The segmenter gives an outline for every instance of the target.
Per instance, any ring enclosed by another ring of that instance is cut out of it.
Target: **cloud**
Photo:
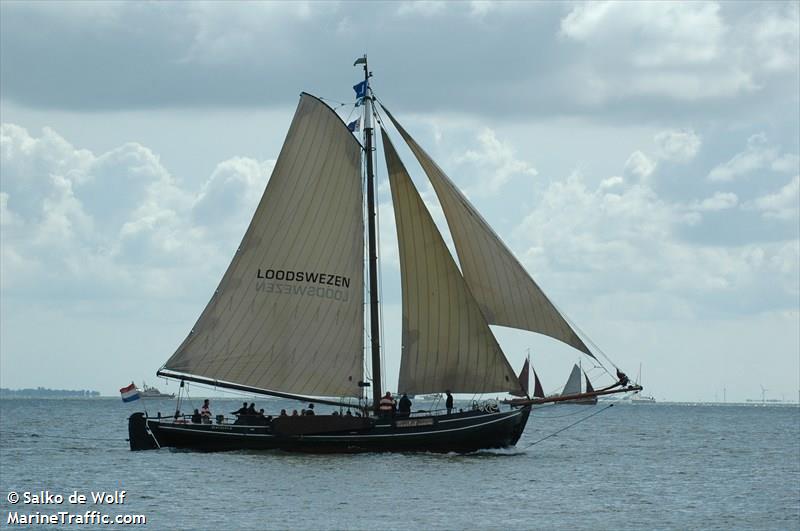
[[[144,4],[114,3],[85,10],[85,4],[3,3],[0,19],[0,86],[4,99],[34,108],[91,110],[193,107],[282,107],[291,105],[300,89],[337,99],[349,98],[355,72],[350,66],[368,41],[375,89],[388,101],[411,112],[465,112],[520,121],[524,116],[558,116],[590,113],[603,120],[656,121],[679,112],[694,117],[750,113],[761,116],[764,99],[797,107],[797,50],[792,9],[777,4],[740,6],[733,4],[656,2],[618,3],[455,3],[439,2],[377,3],[367,12],[356,3],[260,3],[256,5],[199,3]],[[515,66],[498,75],[486,75],[499,60]],[[443,20],[447,26],[447,46],[441,46]]]
[[[691,208],[698,211],[717,211],[729,209],[735,207],[739,202],[738,197],[735,193],[729,192],[716,192],[713,196],[705,199],[699,202],[695,202]]]
[[[712,181],[730,181],[737,178],[765,168],[769,168],[779,171],[794,171],[793,164],[798,160],[796,155],[781,155],[778,147],[770,145],[764,132],[749,136],[745,150],[737,154],[726,162],[715,166],[708,175],[708,179]]]
[[[626,173],[631,174],[642,180],[646,179],[656,170],[657,163],[642,152],[638,150],[632,153],[626,162],[624,168]]]
[[[635,35],[640,45],[626,53],[626,58],[636,66],[644,67],[684,65],[689,64],[707,64],[720,55],[720,42],[726,30],[720,12],[720,6],[714,3],[692,4],[682,4],[659,2],[638,2],[630,4],[619,2],[591,2],[578,4],[561,22],[561,34],[577,41],[595,44],[615,45],[626,41]]]
[[[782,220],[797,219],[800,208],[800,176],[795,176],[777,192],[759,197],[747,203],[745,207],[760,211],[764,217]]]
[[[795,154],[789,154],[787,153],[773,160],[770,165],[770,169],[777,172],[784,173],[800,172],[800,157]]]
[[[659,156],[661,159],[679,162],[687,162],[693,159],[699,151],[701,144],[701,139],[694,131],[690,129],[684,130],[669,130],[663,131],[657,134],[654,139],[657,146]]]
[[[401,16],[412,15],[419,15],[425,17],[430,17],[442,14],[447,6],[444,2],[432,0],[422,0],[418,1],[408,1],[400,2],[396,9],[396,13]]]
[[[748,313],[796,306],[800,265],[791,262],[798,244],[797,238],[780,241],[727,245],[713,242],[702,244],[685,240],[682,235],[686,229],[701,224],[705,213],[727,212],[734,216],[739,197],[733,192],[718,192],[705,199],[686,202],[667,200],[659,197],[645,180],[627,184],[618,177],[607,178],[595,188],[588,185],[581,173],[573,173],[568,178],[550,184],[533,210],[516,229],[518,255],[547,292],[549,286],[562,286],[559,299],[599,300],[617,295],[627,297],[626,311],[631,319],[692,318],[702,315],[725,313]],[[781,191],[779,200],[769,201],[776,209],[789,203],[785,197],[796,191]]]
[[[219,274],[237,245],[262,192],[273,163],[237,157],[220,163],[200,191],[185,190],[161,163],[158,156],[146,147],[132,142],[99,154],[75,147],[51,129],[44,129],[40,137],[31,136],[25,128],[3,123],[1,140],[3,173],[0,208],[3,230],[2,246],[4,291],[46,298],[65,291],[102,297],[134,297],[143,292],[158,297],[186,295],[194,277]]]
[[[561,20],[561,36],[585,46],[585,71],[605,79],[602,100],[618,98],[622,95],[657,95],[668,98],[691,101],[734,96],[754,91],[759,87],[753,80],[753,74],[725,51],[728,45],[726,38],[730,31],[719,4],[713,3],[636,2],[592,2],[578,4]]]
[[[477,184],[468,187],[467,193],[487,194],[496,193],[515,176],[522,175],[535,176],[539,173],[535,168],[525,161],[516,158],[515,150],[510,144],[497,138],[496,131],[486,127],[478,136],[479,147],[475,149],[469,149],[463,154],[455,158],[456,164],[467,164],[478,167],[481,177]]]
[[[768,9],[757,17],[752,33],[755,51],[761,67],[768,71],[781,72],[791,72],[797,70],[797,52],[800,39],[800,26],[797,21],[800,17],[800,8],[796,2],[786,2],[781,7]]]
[[[228,232],[232,228],[247,226],[263,193],[265,185],[274,165],[274,160],[260,162],[250,158],[237,157],[220,163],[206,182],[193,202],[191,210],[194,223],[210,232],[221,231],[223,236],[236,237]]]

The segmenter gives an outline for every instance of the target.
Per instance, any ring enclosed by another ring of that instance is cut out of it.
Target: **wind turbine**
[[[763,385],[760,384],[762,396],[762,403],[765,403],[765,394],[768,389],[764,388]]]

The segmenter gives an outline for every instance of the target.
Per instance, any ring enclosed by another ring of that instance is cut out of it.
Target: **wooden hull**
[[[306,417],[283,417],[275,420],[274,426],[249,426],[226,424],[184,424],[165,419],[146,418],[142,413],[133,414],[129,420],[131,450],[171,447],[203,451],[250,450],[278,450],[315,453],[390,452],[452,452],[465,453],[485,449],[511,447],[518,441],[528,420],[530,407],[523,407],[501,412],[472,411],[447,415],[384,419],[380,418],[340,418],[328,416]]]

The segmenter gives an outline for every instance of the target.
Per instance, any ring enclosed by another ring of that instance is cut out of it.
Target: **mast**
[[[368,238],[369,262],[370,320],[373,409],[377,411],[382,394],[379,311],[377,269],[376,224],[375,191],[373,161],[372,101],[369,86],[370,73],[368,67],[366,53],[363,57],[363,64],[365,85],[364,108],[364,130],[367,180]]]

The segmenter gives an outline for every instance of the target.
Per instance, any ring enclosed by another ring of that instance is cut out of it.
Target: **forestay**
[[[430,180],[437,194],[450,229],[464,277],[487,320],[491,324],[507,326],[541,333],[563,342],[593,357],[592,353],[480,214],[439,167],[404,129],[387,110],[387,114],[412,151]]]
[[[358,382],[363,379],[363,232],[360,145],[335,113],[315,97],[303,94],[266,190],[238,250],[217,289],[193,329],[164,367],[168,370],[270,390],[318,396],[359,396]]]
[[[517,378],[501,350],[445,243],[387,135],[383,132],[382,137],[393,201],[398,236],[403,305],[402,350],[398,391],[420,394],[444,391],[471,393],[521,390]]]

